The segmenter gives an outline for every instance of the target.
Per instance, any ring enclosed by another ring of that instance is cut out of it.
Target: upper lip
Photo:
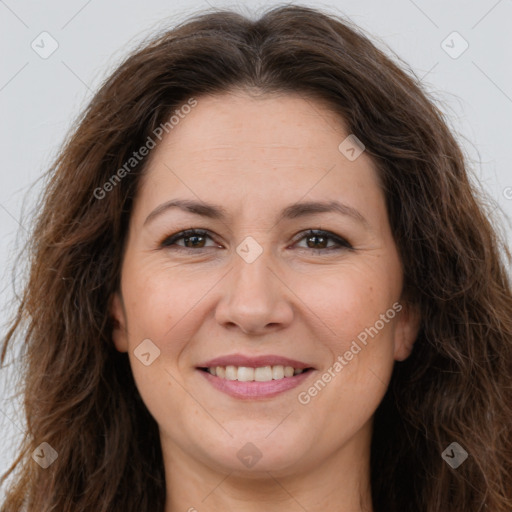
[[[276,355],[272,355],[248,356],[240,354],[234,354],[230,355],[220,356],[200,364],[197,368],[207,368],[221,366],[253,367],[255,368],[259,367],[280,365],[285,366],[290,366],[296,369],[301,369],[312,368],[312,366],[306,363],[285,357]]]

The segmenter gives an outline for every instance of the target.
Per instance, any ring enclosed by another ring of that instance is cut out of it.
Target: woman
[[[17,314],[6,337],[2,360],[13,337],[22,336],[26,352],[25,383],[27,436],[12,469],[18,470],[2,510],[193,511],[233,510],[444,511],[449,510],[509,512],[512,505],[511,419],[512,415],[512,294],[500,251],[503,247],[468,177],[462,153],[439,112],[419,86],[348,22],[305,7],[280,7],[253,21],[228,11],[201,15],[162,35],[130,56],[100,88],[52,169],[29,249],[32,256],[30,278]]]

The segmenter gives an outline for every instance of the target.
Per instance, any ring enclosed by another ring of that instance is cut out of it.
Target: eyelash
[[[323,253],[342,250],[352,250],[353,248],[349,242],[342,238],[328,231],[315,229],[311,229],[301,233],[301,236],[295,239],[294,243],[298,242],[309,237],[321,237],[335,242],[339,246],[335,247],[328,247],[321,249],[301,248],[318,253]],[[160,245],[161,248],[170,249],[181,251],[194,251],[211,248],[212,247],[201,247],[197,249],[175,245],[177,241],[195,236],[207,237],[213,240],[208,231],[202,229],[192,228],[177,233],[165,238]]]

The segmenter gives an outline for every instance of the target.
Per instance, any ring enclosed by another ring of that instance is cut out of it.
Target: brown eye
[[[304,234],[297,240],[299,241],[306,240],[307,247],[306,248],[311,250],[325,252],[333,250],[352,249],[352,246],[344,239],[332,233],[321,230],[310,230]],[[328,246],[329,242],[334,242],[334,245]]]
[[[164,239],[161,243],[162,248],[181,250],[207,249],[213,247],[219,247],[215,243],[212,245],[206,245],[209,238],[213,243],[213,240],[208,231],[199,229],[189,229],[172,235]],[[307,245],[299,249],[309,249],[313,251],[324,252],[328,252],[345,249],[352,249],[352,247],[346,240],[331,232],[320,230],[310,230],[300,236],[295,243],[305,240]]]
[[[184,231],[182,231],[171,236],[162,241],[161,246],[165,248],[170,248],[172,245],[179,249],[198,249],[209,248],[205,245],[207,239],[213,240],[212,239],[206,230],[191,229]],[[181,240],[183,240],[183,244],[179,243]]]
[[[203,247],[205,242],[205,237],[202,235],[194,235],[187,237],[183,237],[185,247]]]

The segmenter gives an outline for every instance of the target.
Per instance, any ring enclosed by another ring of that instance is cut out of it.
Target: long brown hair
[[[29,279],[3,344],[2,365],[10,342],[19,337],[23,350],[24,408],[27,430],[18,457],[4,477],[14,475],[1,511],[128,511],[163,511],[165,499],[164,471],[157,425],[143,403],[133,380],[127,356],[116,351],[111,340],[112,326],[108,317],[109,298],[117,288],[131,206],[147,161],[146,157],[99,199],[94,191],[102,188],[168,117],[188,99],[242,87],[268,92],[297,93],[327,101],[364,145],[379,170],[393,233],[403,262],[406,298],[420,307],[423,321],[412,355],[396,365],[387,394],[376,412],[371,457],[372,496],[375,512],[404,511],[444,512],[448,510],[510,512],[512,505],[512,292],[504,261],[511,256],[493,228],[481,194],[468,177],[466,160],[443,116],[412,73],[404,71],[371,43],[368,37],[346,20],[305,7],[287,6],[272,9],[255,21],[229,11],[206,12],[159,36],[136,51],[107,79],[86,109],[47,175],[48,180],[26,250],[30,261]],[[31,459],[32,451],[44,441],[57,450],[58,458],[44,470]],[[470,456],[456,471],[440,455],[451,442],[458,442]]]

